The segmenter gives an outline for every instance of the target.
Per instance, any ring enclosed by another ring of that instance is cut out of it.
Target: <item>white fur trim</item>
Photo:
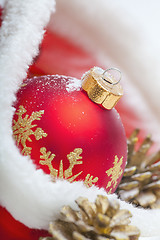
[[[25,1],[19,0],[11,0],[6,2],[5,11],[6,11],[1,30],[0,43],[0,80],[0,114],[1,112],[0,136],[0,203],[18,220],[32,228],[47,228],[50,220],[56,217],[61,206],[65,204],[68,204],[74,207],[73,201],[80,195],[85,196],[94,201],[96,194],[106,194],[104,190],[95,188],[86,189],[81,182],[71,184],[65,181],[58,181],[54,183],[50,181],[50,177],[46,175],[40,170],[36,170],[31,160],[26,157],[22,157],[14,144],[12,137],[11,123],[13,112],[11,105],[15,98],[14,94],[22,80],[26,75],[27,69],[33,58],[37,53],[39,44],[43,35],[43,27],[48,23],[50,12],[54,5],[54,1],[46,0],[29,0]],[[148,211],[137,209],[126,203],[120,201],[121,206],[125,208],[130,209],[133,214],[132,223],[140,228],[142,232],[142,236],[147,236],[160,235],[160,230],[156,223],[159,222],[160,214],[159,210]],[[116,198],[113,194],[109,199]]]

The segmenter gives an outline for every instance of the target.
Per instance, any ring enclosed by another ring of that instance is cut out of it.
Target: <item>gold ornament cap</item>
[[[105,108],[109,110],[112,109],[123,95],[123,90],[121,85],[120,84],[121,77],[121,73],[119,69],[115,68],[110,68],[106,70],[104,70],[98,67],[94,67],[91,69],[82,76],[82,87],[87,93],[89,98],[94,102],[98,104],[100,104]],[[117,80],[114,76],[109,73],[111,71],[116,71],[120,73],[120,78]]]

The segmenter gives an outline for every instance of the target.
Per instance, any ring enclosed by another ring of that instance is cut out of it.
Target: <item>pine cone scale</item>
[[[123,224],[127,219],[128,221],[131,216],[132,218],[132,215],[130,211],[126,210],[119,210],[113,217],[111,220],[110,225],[112,227],[114,227],[118,225],[118,226],[122,225],[126,225],[124,224]]]
[[[160,162],[159,162],[152,164],[152,165],[147,167],[147,171],[148,170],[153,172],[154,171],[160,170]]]
[[[124,170],[124,175],[125,177],[129,177],[133,175],[136,171],[137,170],[136,166],[131,166],[133,167],[127,168]]]
[[[139,205],[141,205],[143,207],[147,207],[147,206],[152,204],[156,202],[156,196],[151,192],[142,192],[144,193],[140,193],[139,196],[136,197],[136,199]]]
[[[118,194],[122,200],[126,201],[130,201],[130,200],[135,198],[137,195],[138,197],[139,191],[140,193],[139,188],[134,188],[132,189],[131,189],[127,191],[122,190],[118,190]]]
[[[155,189],[157,188],[158,190],[160,187],[160,180],[157,181],[152,183],[151,183],[145,186],[144,189],[152,189],[150,190]]]
[[[107,197],[106,196],[98,195],[98,197],[97,197],[95,202],[97,209],[98,212],[104,214],[106,213],[109,206],[109,202]]]
[[[131,181],[133,182],[128,182],[122,183],[119,185],[119,189],[122,190],[130,190],[139,186],[139,182],[137,181]]]
[[[92,240],[89,238],[87,238],[81,234],[75,231],[74,233],[73,231],[73,239],[76,240]]]
[[[130,159],[128,166],[132,166],[136,165],[136,166],[140,167],[141,165],[142,160],[145,158],[147,152],[151,146],[153,142],[152,141],[149,136],[143,141],[143,142],[139,149],[136,153],[136,155],[134,151],[133,150],[132,156],[130,153],[128,156],[128,158],[130,154]]]
[[[151,205],[151,209],[155,209],[160,208],[160,199],[158,199],[152,204]]]
[[[140,231],[136,228],[138,227],[133,226],[129,225],[131,226],[117,226],[117,228],[115,228],[112,234],[112,236],[116,236],[115,233],[125,232],[125,235],[129,238],[127,239],[132,239],[130,240],[134,239],[136,240],[140,234]]]
[[[152,173],[147,171],[148,172],[138,173],[132,176],[131,177],[132,180],[136,180],[140,182],[142,182],[151,178],[152,177]]]
[[[61,213],[65,218],[66,216],[66,221],[70,222],[74,222],[74,221],[78,220],[78,216],[77,216],[75,211],[73,211],[71,207],[67,206],[65,206],[61,209]]]
[[[146,167],[151,165],[158,161],[160,158],[160,151],[159,151],[155,153],[154,153],[149,156],[148,156],[144,159],[142,164],[141,165],[142,169],[145,169]]]
[[[81,197],[79,197],[76,201],[77,204],[81,210],[85,213],[88,218],[88,220],[94,216],[95,216],[96,212],[96,208],[95,204],[89,202],[88,199]]]

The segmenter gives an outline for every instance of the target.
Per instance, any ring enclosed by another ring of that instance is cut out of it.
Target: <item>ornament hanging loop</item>
[[[82,80],[82,86],[83,90],[87,92],[89,98],[94,102],[98,104],[100,104],[105,108],[109,110],[112,109],[123,95],[123,90],[119,82],[120,82],[121,78],[121,72],[119,69],[115,68],[109,68],[105,70],[102,69],[98,67],[94,67],[91,69],[83,75]],[[120,74],[120,76],[117,80],[113,75],[109,73],[110,70],[114,71],[118,71],[118,74]]]
[[[121,81],[122,75],[121,71],[117,68],[111,67],[113,68],[109,68],[105,70],[104,71],[102,75],[102,79],[113,86],[116,85]],[[118,80],[115,82],[112,81],[113,78],[112,78],[111,74],[107,74],[110,76],[107,76],[107,80],[105,77],[105,73],[107,73],[111,70],[119,72],[120,76]]]

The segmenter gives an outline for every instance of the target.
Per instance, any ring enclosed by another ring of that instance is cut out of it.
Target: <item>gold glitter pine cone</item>
[[[121,200],[125,200],[127,202],[131,202],[135,204],[144,208],[149,208],[153,209],[156,208],[160,208],[160,160],[160,151],[153,154],[148,155],[147,153],[153,143],[150,136],[147,136],[137,151],[135,149],[138,138],[139,129],[135,129],[128,140],[128,158],[127,165],[125,169],[123,177],[116,191]]]
[[[138,228],[134,226],[129,225],[131,215],[130,211],[120,209],[118,201],[114,201],[110,202],[106,196],[98,195],[96,199],[95,203],[91,203],[87,198],[79,197],[76,202],[79,208],[78,212],[74,210],[69,206],[64,206],[61,211],[61,218],[50,224],[49,231],[52,237],[39,238],[42,240],[136,240],[139,238],[140,232]]]

